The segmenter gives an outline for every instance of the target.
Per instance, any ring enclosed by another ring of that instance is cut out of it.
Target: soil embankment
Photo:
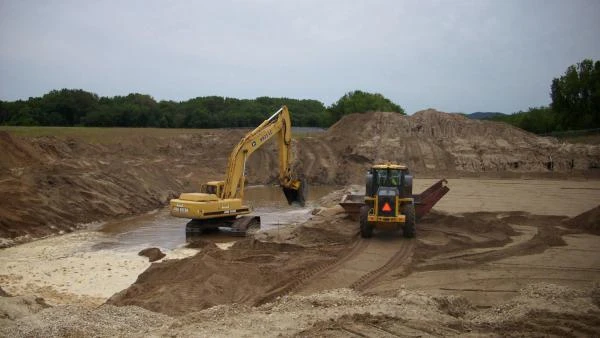
[[[71,231],[82,223],[141,213],[159,207],[181,192],[196,190],[202,181],[222,178],[230,151],[247,130],[195,130],[173,131],[147,129],[139,130],[107,129],[95,138],[86,137],[84,129],[81,135],[26,137],[0,131],[0,145],[3,155],[0,159],[0,237],[7,239],[39,237],[52,233]],[[294,141],[295,171],[311,184],[339,184],[362,183],[364,171],[371,163],[381,161],[396,161],[408,164],[413,172],[422,176],[456,176],[485,175],[491,177],[520,176],[597,176],[600,164],[600,146],[562,143],[554,139],[540,137],[502,123],[472,120],[459,115],[427,110],[408,116],[391,113],[366,113],[346,116],[326,132],[302,137]],[[275,183],[277,175],[277,150],[274,142],[254,153],[247,166],[249,184]]]

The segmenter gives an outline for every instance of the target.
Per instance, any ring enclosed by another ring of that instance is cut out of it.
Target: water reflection
[[[167,207],[144,215],[107,223],[99,230],[109,236],[104,241],[95,245],[92,249],[124,249],[154,247],[172,249],[182,246],[186,241],[185,225],[189,220],[170,216]],[[261,217],[261,229],[267,229],[286,224],[300,223],[308,219],[315,201],[337,188],[329,186],[318,186],[309,188],[306,207],[302,208],[288,205],[279,186],[249,186],[245,192],[245,199],[253,208],[255,214]],[[203,235],[203,238],[219,243],[233,241],[232,237],[219,232]]]

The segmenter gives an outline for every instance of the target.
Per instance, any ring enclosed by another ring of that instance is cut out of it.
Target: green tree
[[[576,65],[572,65],[568,67],[563,76],[553,79],[551,86],[552,109],[556,114],[561,127],[565,129],[573,129],[596,128],[600,127],[600,61],[595,62],[590,59],[586,59]]]
[[[381,111],[396,112],[401,114],[405,114],[403,109],[398,105],[378,93],[370,93],[356,90],[346,94],[328,108],[329,120],[330,124],[332,124],[339,120],[344,115],[354,113],[361,113],[375,111]]]
[[[62,89],[51,91],[43,96],[37,104],[43,114],[48,115],[37,122],[43,125],[68,125],[66,126],[79,125],[81,122],[81,118],[96,108],[99,100],[98,95],[84,91],[80,89]],[[31,106],[34,100],[30,99],[29,105]]]

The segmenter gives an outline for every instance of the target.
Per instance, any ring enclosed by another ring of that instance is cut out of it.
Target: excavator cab
[[[209,194],[213,194],[219,197],[221,193],[223,188],[224,182],[222,181],[211,181],[201,185],[201,189],[200,192],[203,193]]]

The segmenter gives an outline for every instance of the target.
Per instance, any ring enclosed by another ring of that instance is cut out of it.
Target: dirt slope
[[[598,206],[570,219],[566,222],[569,226],[587,231],[593,234],[600,235],[600,205]]]
[[[303,172],[313,181],[326,183],[333,181],[341,184],[362,182],[362,174],[371,162],[394,161],[405,163],[415,172],[422,175],[462,175],[472,173],[483,173],[500,176],[521,173],[548,173],[597,172],[600,165],[600,146],[561,143],[555,139],[540,137],[504,123],[469,119],[457,114],[449,114],[429,109],[410,116],[404,116],[394,113],[376,113],[354,114],[346,116],[336,123],[323,136],[300,140],[298,152],[304,166]]]
[[[247,131],[242,129],[224,130],[193,130],[171,131],[147,129],[106,129],[96,138],[63,136],[21,137],[0,130],[0,216],[0,238],[37,237],[62,231],[70,231],[82,223],[141,213],[159,207],[181,192],[197,190],[200,183],[206,180],[223,179],[230,150]],[[559,143],[556,139],[542,138],[505,124],[467,119],[459,115],[427,110],[408,116],[391,113],[366,113],[346,116],[324,133],[294,139],[295,171],[311,184],[362,184],[365,169],[373,162],[392,161],[407,163],[417,175],[434,176],[486,175],[490,176],[558,174],[564,176],[599,176],[600,146]],[[247,163],[247,176],[250,184],[276,183],[278,155],[275,142],[271,143],[256,152]]]

